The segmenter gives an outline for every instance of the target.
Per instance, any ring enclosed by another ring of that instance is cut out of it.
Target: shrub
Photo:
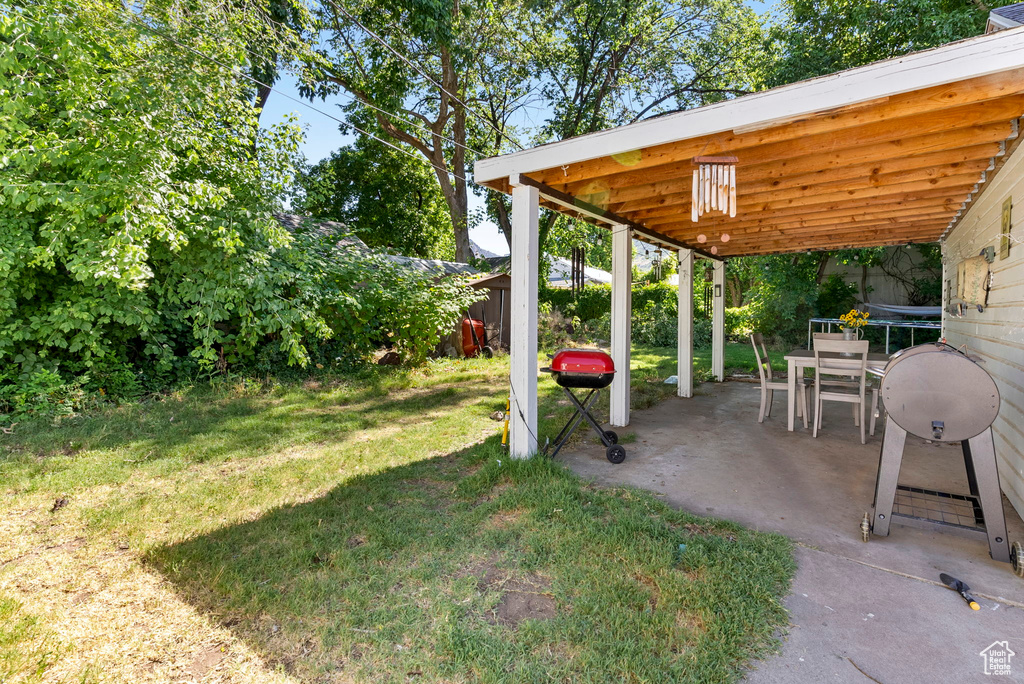
[[[56,370],[45,368],[38,368],[22,377],[0,374],[0,418],[5,420],[34,417],[57,418],[72,415],[81,407],[86,395],[78,381],[66,382]]]

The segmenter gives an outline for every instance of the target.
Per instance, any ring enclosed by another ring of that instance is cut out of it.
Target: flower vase
[[[844,341],[857,341],[860,337],[860,328],[842,328],[843,338]],[[841,352],[841,356],[846,357],[852,357],[855,355],[851,352]]]

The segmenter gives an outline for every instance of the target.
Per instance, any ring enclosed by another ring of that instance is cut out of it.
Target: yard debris
[[[19,423],[15,422],[8,427],[9,428],[0,427],[0,431],[2,431],[4,435],[5,434],[13,434],[15,426]]]
[[[401,365],[402,361],[401,357],[397,352],[389,351],[382,356],[376,361],[377,365],[397,366]]]
[[[505,415],[504,412],[499,410],[494,412],[490,415],[490,419],[496,421],[501,421],[505,419]]]
[[[54,502],[50,512],[53,513],[68,505],[68,499],[65,495],[61,497],[57,498]]]

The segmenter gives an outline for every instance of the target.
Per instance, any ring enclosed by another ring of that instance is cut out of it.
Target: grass
[[[38,618],[24,613],[20,603],[12,599],[0,597],[0,682],[20,681],[26,684],[42,681],[43,676],[53,663],[57,655],[52,649],[51,641],[43,632],[38,623]]]
[[[241,380],[47,426],[23,426],[0,443],[0,681],[143,681],[333,682],[732,681],[750,657],[770,651],[786,615],[779,602],[794,568],[787,540],[672,510],[646,492],[630,489],[599,489],[545,459],[511,463],[498,444],[499,425],[488,414],[503,408],[507,359],[434,362],[422,371],[391,370],[277,386]],[[633,406],[656,403],[675,391],[661,381],[674,371],[674,350],[636,349],[633,374]],[[553,381],[541,380],[541,434],[553,434],[571,411]]]

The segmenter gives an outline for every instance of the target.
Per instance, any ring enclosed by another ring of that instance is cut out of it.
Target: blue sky
[[[338,122],[307,106],[291,100],[287,96],[308,102],[299,95],[294,77],[284,73],[274,87],[276,92],[272,93],[261,117],[261,124],[268,125],[279,122],[288,114],[294,113],[305,130],[305,140],[301,149],[306,158],[311,162],[316,162],[326,157],[333,151],[353,141],[353,136],[340,133]],[[486,250],[502,255],[508,254],[507,243],[495,224],[488,221],[470,229],[471,239]],[[338,105],[350,100],[347,96],[338,96],[309,104],[313,107],[339,118],[343,118]],[[777,1],[761,2],[754,0],[746,0],[747,5],[760,15],[771,10]],[[483,198],[471,192],[469,198],[470,210],[483,209]]]

